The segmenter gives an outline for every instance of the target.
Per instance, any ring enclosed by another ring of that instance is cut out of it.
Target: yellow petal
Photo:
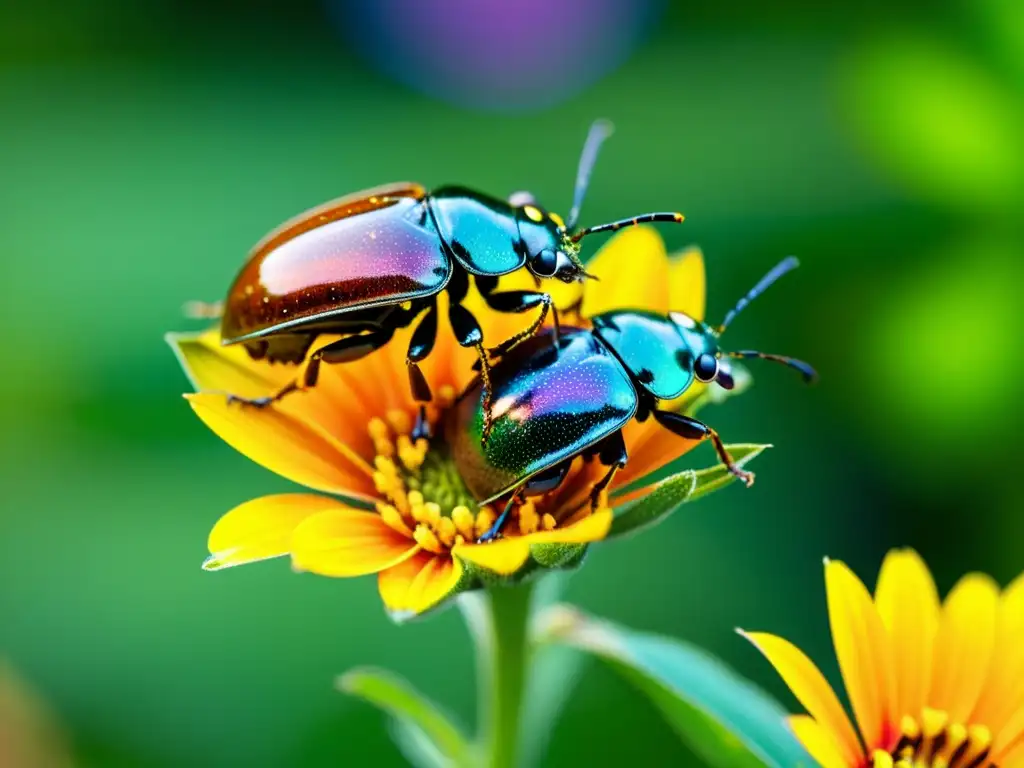
[[[591,281],[587,279],[583,283],[579,282],[567,283],[555,280],[545,281],[542,285],[541,289],[551,295],[554,305],[557,309],[562,310],[572,307],[579,303],[583,296],[585,283]]]
[[[836,744],[832,733],[810,717],[803,715],[787,717],[787,722],[797,739],[814,759],[824,768],[847,768],[861,764],[857,761],[844,759]]]
[[[194,411],[214,433],[240,453],[283,477],[316,490],[368,498],[374,497],[371,475],[367,467],[357,464],[357,460],[342,446],[305,423],[271,407],[261,409],[229,403],[222,394],[201,393],[186,396]]]
[[[529,546],[523,537],[509,537],[500,540],[481,544],[461,544],[453,548],[452,552],[455,556],[499,575],[507,575],[514,574],[522,568],[529,556]]]
[[[838,698],[822,674],[810,659],[795,646],[784,639],[767,633],[745,633],[739,633],[748,640],[765,656],[810,715],[815,728],[811,728],[801,721],[801,727],[806,727],[815,742],[827,738],[831,749],[840,760],[839,765],[856,765],[863,753],[852,725]],[[809,751],[813,751],[808,742],[800,738]]]
[[[834,647],[850,701],[868,753],[878,748],[886,749],[890,746],[888,742],[898,735],[898,723],[893,719],[894,691],[892,671],[891,650],[885,628],[866,588],[846,565],[838,561],[826,561],[825,573],[829,615]]]
[[[993,658],[977,704],[970,718],[971,722],[984,723],[994,734],[998,734],[1011,718],[1019,711],[1024,711],[1024,576],[1020,576],[1004,591],[999,605]]]
[[[1004,591],[1001,602],[1004,613],[1007,619],[1008,630],[1019,638],[1024,638],[1024,574],[1020,574]]]
[[[285,555],[291,551],[291,540],[294,530],[308,517],[343,505],[334,499],[310,494],[281,494],[254,499],[236,507],[220,518],[209,535],[208,546],[211,556],[202,567],[207,570],[215,570]]]
[[[306,363],[299,365],[274,364],[252,360],[241,345],[221,346],[219,331],[215,328],[199,334],[168,334],[167,339],[197,391],[256,398],[274,394],[293,381],[300,380]],[[353,390],[338,372],[348,370],[350,365],[322,367],[319,383],[315,388],[285,398],[273,407],[301,421],[320,426],[324,432],[350,444],[361,451],[371,447],[364,427],[369,418],[384,411],[366,413],[368,398]],[[340,338],[336,335],[321,335],[310,348],[310,354]]]
[[[994,738],[992,753],[993,764],[1002,768],[1014,764],[1015,759],[1024,763],[1024,709],[1017,711]]]
[[[1004,754],[994,756],[998,761],[997,765],[1001,768],[1024,768],[1024,740],[1011,748],[1006,750]]]
[[[693,246],[669,257],[669,310],[682,312],[699,321],[704,321],[706,305],[706,276],[702,251],[698,247]]]
[[[588,271],[597,276],[598,280],[587,280],[584,284],[582,313],[589,316],[614,309],[645,309],[666,314],[669,309],[669,275],[667,254],[663,240],[654,228],[643,226],[626,228],[609,239],[587,266]]]
[[[961,579],[949,594],[943,607],[936,637],[931,689],[927,706],[949,713],[950,722],[964,723],[975,707],[991,661],[995,644],[996,623],[1000,591],[993,580],[981,574],[968,574]]]
[[[215,327],[204,332],[196,333],[167,334],[165,338],[176,354],[186,374],[197,391],[209,390],[223,392],[251,398],[259,397],[275,392],[295,378],[296,370],[294,366],[273,365],[266,362],[253,360],[240,344],[225,347],[221,345],[219,329]]]
[[[876,606],[888,631],[893,650],[893,659],[897,702],[892,713],[895,722],[899,722],[904,714],[917,717],[926,703],[932,664],[933,643],[939,620],[939,599],[937,590],[928,568],[916,552],[908,549],[890,551],[883,562],[876,589]]]
[[[343,508],[320,513],[305,520],[294,531],[291,545],[294,565],[299,569],[326,576],[347,577],[376,573],[394,566],[415,555],[420,550],[415,542],[386,525],[377,514],[353,509]]]
[[[450,594],[462,578],[463,570],[461,563],[449,556],[436,555],[421,551],[414,556],[380,573],[378,577],[378,588],[383,602],[389,611],[420,613],[434,606]]]
[[[582,543],[588,543],[604,539],[609,531],[613,517],[611,509],[603,509],[586,516],[563,528],[537,532],[521,538],[532,544],[559,543],[567,544]]]

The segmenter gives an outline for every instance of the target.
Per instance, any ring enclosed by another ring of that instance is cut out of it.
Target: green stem
[[[488,711],[487,750],[489,768],[515,768],[518,758],[523,698],[531,652],[528,628],[531,612],[532,584],[525,583],[514,586],[495,586],[488,590],[493,645],[490,661],[492,671],[490,681],[490,707]]]

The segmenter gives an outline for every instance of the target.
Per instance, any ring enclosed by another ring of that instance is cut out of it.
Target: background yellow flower
[[[835,651],[858,729],[854,728],[835,694],[813,663],[796,647],[780,637],[764,633],[742,633],[767,657],[808,713],[790,718],[792,729],[810,753],[826,768],[958,767],[1024,767],[1024,574],[1002,592],[989,576],[969,573],[958,582],[941,605],[930,572],[914,550],[892,550],[884,561],[873,598],[855,574],[841,561],[825,561],[828,610]]]

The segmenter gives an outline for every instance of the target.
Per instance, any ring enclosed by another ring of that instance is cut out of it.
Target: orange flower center
[[[993,765],[989,759],[992,743],[991,730],[982,725],[966,726],[960,723],[950,723],[946,712],[925,708],[920,718],[904,717],[901,724],[901,737],[895,749],[890,753],[879,750],[872,755],[871,768],[986,768]]]
[[[385,500],[376,503],[376,509],[385,523],[395,530],[413,539],[425,550],[442,555],[458,544],[474,542],[491,528],[497,518],[497,511],[489,506],[478,507],[465,485],[443,441],[410,438],[414,420],[407,411],[390,411],[385,418],[373,417],[367,426],[375,448],[373,479],[377,490]],[[514,509],[505,533],[528,534],[555,528],[557,524],[552,514],[539,515],[534,503],[528,501]],[[434,401],[441,412],[455,401],[451,387],[441,387]],[[436,410],[431,422],[436,424],[439,420]]]

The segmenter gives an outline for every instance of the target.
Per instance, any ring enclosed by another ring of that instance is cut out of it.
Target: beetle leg
[[[449,319],[458,343],[462,346],[475,348],[479,356],[480,372],[483,387],[482,398],[484,421],[481,442],[485,444],[489,436],[492,424],[491,413],[491,394],[490,365],[486,351],[483,346],[483,335],[478,322],[471,312],[460,304],[453,301],[449,308]]]
[[[695,440],[710,439],[719,457],[730,472],[748,487],[753,485],[755,477],[753,473],[744,470],[737,466],[726,450],[718,433],[709,426],[694,418],[670,411],[653,410],[653,414],[658,423],[684,439]]]
[[[286,395],[300,390],[298,379],[295,379],[276,393],[272,395],[256,398],[247,398],[232,394],[227,394],[227,403],[258,408],[264,408],[283,399]]]
[[[489,437],[491,429],[493,424],[491,410],[491,398],[492,388],[490,376],[490,365],[487,358],[487,354],[482,344],[477,344],[475,347],[479,357],[480,367],[480,374],[482,381],[482,403],[484,418],[483,427],[481,437],[481,444],[485,445]]]
[[[390,328],[382,328],[382,329],[363,334],[345,337],[322,348],[314,354],[314,358],[319,357],[322,362],[330,364],[335,364],[351,362],[362,358],[387,344],[393,336],[394,330]]]
[[[278,402],[291,393],[313,388],[318,380],[320,365],[319,352],[311,357],[303,375],[301,387],[298,377],[273,395],[257,398],[246,398],[230,394],[226,397],[228,404],[237,403],[242,405],[260,408],[266,407],[273,403]]]
[[[590,501],[592,512],[597,510],[601,495],[611,482],[618,471],[626,466],[628,456],[621,429],[604,440],[601,445],[598,453],[598,457],[602,465],[608,466],[609,470],[604,477],[593,486],[590,496]]]
[[[426,418],[426,408],[424,404],[432,400],[432,392],[418,364],[431,353],[436,339],[437,331],[437,304],[433,301],[413,333],[408,350],[406,361],[408,368],[411,389],[414,399],[421,403],[417,420],[411,435],[413,440],[431,437],[429,424]]]
[[[542,326],[549,312],[553,311],[554,321],[554,341],[557,347],[560,330],[557,311],[549,294],[531,291],[505,291],[484,295],[484,300],[490,308],[502,313],[515,313],[524,312],[534,307],[541,306],[541,311],[528,328],[507,339],[497,346],[490,349],[489,354],[497,356],[506,354],[524,341],[532,337]]]
[[[565,479],[571,467],[572,458],[534,475],[523,484],[523,496],[532,496],[543,495],[557,489]]]
[[[361,358],[385,345],[393,335],[393,329],[381,329],[365,334],[348,336],[322,348],[311,355],[301,380],[297,378],[273,395],[257,398],[249,398],[228,394],[228,402],[260,408],[266,407],[281,400],[286,396],[294,392],[308,390],[316,386],[321,363],[335,364],[353,361]]]
[[[499,538],[513,507],[517,503],[522,490],[522,486],[513,493],[502,512],[492,526],[481,536],[477,540],[478,543],[485,543]]]

